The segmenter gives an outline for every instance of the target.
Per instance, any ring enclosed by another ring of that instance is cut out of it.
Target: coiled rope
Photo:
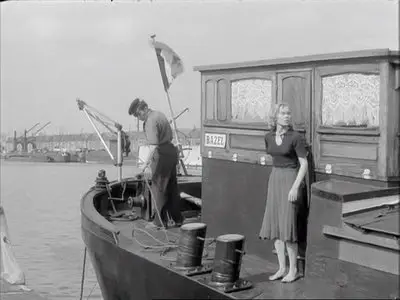
[[[167,242],[162,241],[155,237],[145,230],[137,228],[133,223],[133,226],[132,236],[138,244],[145,248],[150,249],[161,249],[176,248],[177,246],[175,241],[171,242],[166,228],[164,222],[162,222],[161,215],[156,203],[154,195],[147,178],[144,175],[143,177],[146,185],[150,192],[152,202],[154,207],[155,207],[156,213],[158,217],[161,222],[161,229],[160,229],[165,235],[165,239]],[[137,240],[134,234],[135,230],[144,232],[151,237],[156,241],[162,245],[145,245]],[[144,170],[149,167],[150,166],[146,166]]]
[[[168,232],[163,222],[160,230],[165,234],[165,238],[166,242],[161,240],[153,235],[151,233],[144,229],[139,228],[133,224],[132,237],[140,246],[147,250],[162,250],[161,259],[175,261],[177,258],[169,258],[164,255],[170,250],[178,248],[177,242],[178,238],[175,234],[176,240],[171,240],[168,234]],[[138,240],[135,234],[135,231],[144,233],[158,243],[158,245],[152,245],[146,244]],[[159,219],[162,220],[159,210],[155,202],[155,199],[152,190],[148,181],[144,175],[144,180],[146,185],[150,192],[152,201]],[[205,238],[205,241],[209,242],[205,247],[204,255],[201,257],[206,258],[210,255],[208,249],[216,240],[215,238]]]

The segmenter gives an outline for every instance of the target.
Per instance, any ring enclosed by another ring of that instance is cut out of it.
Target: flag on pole
[[[154,48],[156,53],[165,90],[166,91],[168,90],[174,79],[184,71],[182,60],[180,58],[169,46],[163,43],[153,40],[152,39],[151,44]]]

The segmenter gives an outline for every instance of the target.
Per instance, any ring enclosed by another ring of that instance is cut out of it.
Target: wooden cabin
[[[337,225],[340,229],[345,198],[360,200],[360,196],[371,199],[380,195],[398,195],[400,183],[400,125],[400,62],[399,53],[388,49],[378,49],[287,58],[195,67],[201,74],[201,100],[202,136],[201,150],[203,163],[202,179],[203,219],[208,225],[208,235],[213,236],[229,233],[239,233],[245,236],[248,251],[274,261],[271,242],[259,241],[258,235],[264,213],[268,182],[272,161],[265,151],[264,135],[270,130],[267,123],[271,109],[277,102],[286,102],[291,106],[294,129],[303,133],[310,149],[310,168],[308,176],[308,198],[313,206],[312,192],[319,195],[313,210],[313,231],[316,235],[307,237],[320,245],[321,255],[338,248],[337,237],[332,248],[327,249],[322,230],[324,225]],[[385,261],[392,264],[398,262],[399,246],[394,245]],[[306,228],[309,204],[305,202],[303,214],[305,222],[301,227]],[[337,200],[330,203],[326,197]],[[396,260],[390,262],[393,253]],[[337,251],[333,256],[340,258]],[[368,192],[375,191],[374,195]]]

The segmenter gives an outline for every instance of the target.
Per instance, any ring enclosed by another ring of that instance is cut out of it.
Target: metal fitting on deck
[[[95,188],[98,189],[106,189],[106,186],[109,182],[106,176],[106,174],[105,170],[101,169],[102,170],[99,170],[97,177],[95,181],[96,183]]]

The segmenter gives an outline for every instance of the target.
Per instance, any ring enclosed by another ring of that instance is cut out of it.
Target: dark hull
[[[116,300],[137,299],[186,299],[226,299],[231,297],[212,289],[201,283],[195,278],[184,276],[171,267],[170,261],[154,260],[154,252],[140,252],[144,249],[132,247],[132,242],[125,236],[119,233],[117,241],[114,234],[117,228],[100,216],[92,205],[96,190],[88,193],[82,200],[82,236],[92,262],[104,299]],[[200,193],[201,186],[190,184],[186,186],[195,193]],[[155,256],[160,256],[159,251]]]
[[[54,158],[49,155],[35,154],[8,154],[4,156],[4,159],[8,161],[28,162],[53,162],[54,160]]]
[[[188,277],[179,274],[163,266],[153,263],[145,258],[133,254],[110,243],[87,231],[83,231],[83,237],[88,249],[104,299],[122,300],[131,299],[184,299],[225,299],[230,297],[217,292]]]
[[[30,162],[51,162],[62,163],[77,162],[81,162],[80,157],[79,159],[78,155],[72,154],[61,155],[61,153],[57,152],[48,152],[44,153],[15,153],[5,154],[4,159],[9,161]]]

